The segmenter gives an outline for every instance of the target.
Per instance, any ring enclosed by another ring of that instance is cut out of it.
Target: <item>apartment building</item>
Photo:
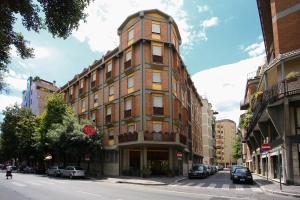
[[[55,84],[55,82],[50,82],[43,79],[38,78],[40,77],[34,77],[36,78],[29,77],[27,81],[27,88],[22,93],[22,102],[21,106],[23,107],[30,108],[35,115],[38,116],[44,111],[46,104],[46,97],[58,91],[59,89]]]
[[[217,163],[222,165],[225,167],[229,167],[232,165],[236,164],[236,160],[233,157],[233,146],[235,142],[236,134],[236,123],[233,121],[229,119],[225,119],[221,120],[217,120],[216,123],[216,155]]]
[[[203,98],[202,99],[202,105],[203,103],[202,110],[202,133],[203,153],[203,163],[206,164],[214,164],[216,160],[215,159],[216,154],[215,133],[215,119],[214,112],[212,109],[212,105],[207,99]]]
[[[300,184],[300,171],[299,167],[300,161],[299,148],[300,140],[299,135],[300,131],[300,96],[299,92],[300,86],[299,76],[300,66],[300,4],[299,0],[289,0],[285,1],[277,0],[257,0],[258,9],[259,13],[266,52],[266,63],[257,69],[256,76],[252,79],[247,80],[244,102],[240,105],[242,110],[249,110],[245,113],[244,124],[244,142],[249,150],[243,154],[253,158],[250,161],[255,172],[275,180],[281,180],[285,183],[290,184]],[[262,151],[262,144],[269,144],[271,149],[268,151]]]
[[[177,25],[171,16],[158,10],[144,10],[129,16],[118,28],[118,33],[120,40],[119,46],[106,54],[76,76],[60,89],[65,95],[65,100],[73,109],[80,119],[91,119],[100,130],[104,133],[104,149],[103,172],[107,175],[140,175],[145,167],[151,167],[152,175],[163,175],[167,169],[175,174],[186,174],[192,162],[202,162],[203,154],[201,128],[202,122],[201,109],[202,103],[188,72],[180,56],[181,37]]]

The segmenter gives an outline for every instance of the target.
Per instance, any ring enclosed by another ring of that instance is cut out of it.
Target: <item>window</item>
[[[133,42],[134,36],[134,28],[131,28],[128,32],[128,45],[129,45]]]
[[[128,132],[132,132],[131,133],[135,132],[135,124],[128,124],[127,129],[128,127]]]
[[[96,122],[96,112],[92,112],[92,114],[91,118],[93,122]]]
[[[82,100],[81,103],[81,110],[83,113],[86,109],[86,107],[85,100]]]
[[[114,89],[112,84],[110,87],[109,85],[109,96],[115,95],[114,94]]]
[[[131,110],[132,108],[132,102],[131,98],[127,99],[126,98],[125,105],[125,110],[128,111],[126,110]]]
[[[97,106],[98,104],[98,94],[96,94],[98,93],[94,94],[94,106]]]
[[[162,56],[162,46],[158,46],[154,45],[152,47],[152,52],[153,56]]]
[[[72,94],[73,96],[73,86],[71,86],[69,90],[71,96]]]
[[[96,81],[96,71],[92,73],[92,81]]]
[[[158,132],[162,131],[162,123],[160,122],[153,122],[153,131]]]
[[[128,76],[127,81],[127,87],[128,89],[133,87],[134,85],[134,79],[133,75],[129,75],[131,76]]]
[[[160,23],[158,22],[152,22],[152,33],[160,34]]]
[[[161,73],[156,71],[154,71],[152,75],[152,82],[155,83],[161,83]]]
[[[109,129],[108,132],[109,141],[110,140],[114,140],[114,133],[113,129]]]
[[[80,88],[83,88],[84,86],[84,80],[82,78],[80,81]]]
[[[112,70],[112,62],[109,62],[107,66],[107,72],[111,72]]]
[[[153,99],[153,107],[155,107],[162,108],[163,106],[163,100],[162,96],[154,96]]]
[[[131,60],[132,58],[132,51],[128,51],[127,53],[126,51],[125,60],[126,62]]]
[[[112,111],[112,107],[110,106],[108,106],[106,110],[106,116],[107,116],[111,115]]]

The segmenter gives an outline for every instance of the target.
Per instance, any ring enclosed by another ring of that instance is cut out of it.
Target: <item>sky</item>
[[[68,39],[53,38],[46,30],[38,33],[25,31],[19,18],[14,27],[15,31],[22,32],[35,50],[35,58],[22,60],[17,54],[13,47],[11,53],[12,61],[9,67],[9,71],[6,75],[6,80],[9,85],[9,93],[0,94],[0,110],[16,102],[21,103],[22,90],[26,89],[26,81],[29,76],[38,76],[49,81],[56,81],[58,86],[62,86],[83,70],[108,51],[114,49],[118,44],[117,29],[128,16],[140,10],[153,9],[158,9],[172,16],[177,24],[182,38],[180,52],[200,95],[209,100],[213,104],[213,109],[219,112],[217,119],[229,118],[238,122],[240,101],[243,99],[247,74],[256,70],[259,65],[264,61],[264,47],[257,7],[255,0],[140,0],[96,0],[85,10],[88,15],[86,24],[82,21],[78,29],[74,31]]]

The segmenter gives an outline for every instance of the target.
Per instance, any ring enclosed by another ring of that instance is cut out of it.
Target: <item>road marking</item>
[[[32,185],[39,186],[41,186],[41,184],[31,181],[27,181],[26,183],[28,183]]]
[[[88,192],[82,191],[78,191],[79,193],[91,195],[91,196],[102,197],[102,195]]]
[[[195,186],[193,187],[197,188],[201,188],[204,184],[205,183],[200,183]]]
[[[239,185],[238,186],[237,184],[235,189],[239,191],[243,191],[244,190],[243,186]]]
[[[262,190],[261,189],[256,187],[252,187],[251,190],[254,192],[262,192]]]
[[[223,190],[229,190],[229,184],[223,184],[221,188]]]
[[[211,183],[211,184],[206,187],[210,189],[211,189],[215,188],[217,184],[213,183]]]
[[[26,185],[16,182],[10,182],[13,184],[20,187],[25,187]]]

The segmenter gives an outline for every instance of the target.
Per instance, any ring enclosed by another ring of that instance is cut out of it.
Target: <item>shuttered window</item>
[[[161,96],[154,96],[153,99],[153,107],[163,107],[163,97]]]

